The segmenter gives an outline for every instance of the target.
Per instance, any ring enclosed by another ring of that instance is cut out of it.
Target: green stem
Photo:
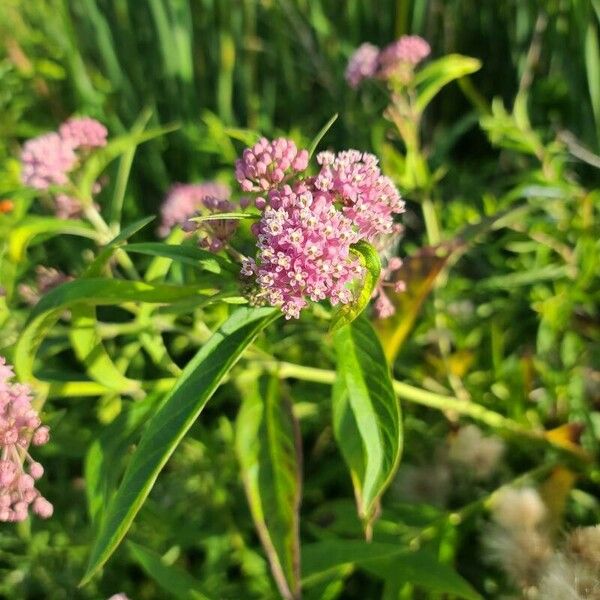
[[[422,209],[426,230],[429,245],[432,246],[436,245],[441,241],[441,237],[439,224],[432,199],[427,195],[425,195],[422,201]]]
[[[548,443],[562,451],[566,451],[579,458],[585,458],[582,453],[568,448],[548,438],[543,430],[532,430],[502,415],[473,402],[439,394],[398,381],[393,379],[393,388],[397,395],[403,400],[442,411],[446,413],[463,415],[485,424],[492,428],[503,430],[507,432],[541,442]],[[292,378],[330,385],[334,383],[336,376],[336,371],[303,366],[287,362],[274,361],[257,361],[277,372],[281,378]]]

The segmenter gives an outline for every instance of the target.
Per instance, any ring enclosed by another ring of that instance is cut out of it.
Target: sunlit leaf
[[[333,390],[333,421],[336,440],[350,471],[355,491],[359,515],[363,521],[367,537],[373,521],[376,517],[380,498],[392,479],[398,466],[402,449],[402,429],[399,403],[394,392],[387,362],[377,335],[367,319],[361,317],[335,334],[335,345],[337,357],[337,377]]]
[[[150,420],[127,468],[119,488],[104,512],[99,532],[92,547],[87,570],[81,584],[86,583],[101,567],[113,553],[125,535],[152,488],[160,472],[225,376],[262,329],[278,317],[279,313],[270,308],[239,308],[220,328],[199,351],[177,379],[175,386],[162,402],[158,410]]]

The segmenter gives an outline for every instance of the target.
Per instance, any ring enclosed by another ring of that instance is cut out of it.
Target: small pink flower
[[[431,50],[430,46],[426,40],[416,35],[410,35],[408,36],[403,36],[383,49],[379,56],[379,77],[387,78],[393,75],[398,69],[413,68],[423,60],[430,54]]]
[[[378,166],[378,160],[374,155],[353,150],[349,150],[335,154],[329,152],[322,152],[316,157],[322,169],[315,179],[315,186],[319,189],[333,193],[342,203],[344,213],[358,228],[362,238],[372,242],[378,236],[393,233],[397,228],[394,223],[393,215],[404,212],[405,206],[396,187],[390,179],[382,174]]]
[[[275,188],[282,184],[287,177],[304,171],[308,165],[308,150],[298,151],[296,144],[292,141],[281,137],[270,142],[265,138],[261,138],[253,147],[244,150],[242,157],[236,161],[236,178],[244,192],[259,191],[267,191]]]
[[[287,185],[280,190],[274,190],[269,193],[268,204],[259,223],[253,228],[257,238],[258,252],[256,262],[248,258],[241,269],[244,276],[255,276],[258,288],[252,299],[257,303],[263,302],[280,308],[287,318],[298,318],[301,310],[307,305],[307,299],[317,302],[327,298],[332,305],[349,303],[353,298],[349,285],[365,273],[357,258],[350,253],[350,246],[359,239],[351,221],[335,208],[333,195],[310,187],[305,183],[299,183],[293,188]]]
[[[70,118],[60,126],[59,131],[61,138],[73,148],[94,148],[106,146],[108,132],[105,126],[97,120],[87,117]]]
[[[40,493],[35,487],[35,479],[39,479],[43,474],[43,466],[32,459],[27,449],[32,441],[36,445],[45,444],[49,439],[48,428],[40,426],[40,418],[31,405],[31,392],[28,386],[9,382],[13,374],[5,359],[0,356],[0,456],[0,521],[23,521],[27,516],[31,504],[34,512],[45,519],[52,515],[53,507]],[[29,464],[30,475],[24,471],[24,463]]]
[[[211,199],[208,204],[212,202],[227,201],[230,195],[230,191],[228,187],[222,184],[214,182],[208,182],[199,184],[174,184],[169,190],[160,210],[162,219],[158,232],[162,237],[167,236],[176,225],[183,225],[203,207],[206,200]]]
[[[345,73],[345,78],[351,88],[357,88],[364,79],[374,78],[378,68],[379,48],[371,43],[364,43],[358,47],[350,58]]]
[[[399,278],[397,272],[401,269],[403,262],[399,257],[392,257],[388,262],[385,268],[382,269],[379,281],[373,293],[375,316],[379,319],[385,319],[395,314],[396,308],[387,294],[386,290],[392,289],[397,293],[401,293],[405,291],[406,285],[404,281]]]
[[[21,156],[22,170],[21,177],[23,184],[36,189],[46,189],[54,185],[66,185],[68,181],[68,173],[73,169],[77,162],[77,157],[71,144],[67,142],[56,133],[48,133],[29,140],[24,144]]]
[[[190,220],[184,224],[185,231],[197,231],[200,236],[199,246],[213,252],[217,252],[224,247],[235,232],[239,223],[235,220],[225,218],[221,219],[206,221],[200,223]],[[200,210],[195,213],[198,216],[232,212],[235,207],[230,201],[222,198],[208,197],[203,200]]]

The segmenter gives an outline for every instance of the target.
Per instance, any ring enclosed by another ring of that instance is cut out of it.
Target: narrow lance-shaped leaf
[[[309,147],[309,157],[312,157],[322,139],[333,125],[339,116],[336,112],[325,124],[321,129],[316,135],[312,141]]]
[[[163,561],[160,555],[138,544],[128,542],[128,546],[134,559],[142,568],[149,577],[155,580],[160,587],[173,597],[182,600],[210,600],[202,588],[201,583],[186,572],[174,566],[170,566]]]
[[[95,436],[87,452],[85,459],[84,470],[88,510],[94,524],[96,524],[114,489],[124,467],[123,463],[127,454],[127,449],[139,435],[139,430],[150,414],[156,407],[160,398],[158,393],[148,394],[143,400],[132,403],[130,407],[120,413],[115,420],[102,430],[100,434]]]
[[[416,74],[415,79],[417,91],[416,107],[421,113],[443,87],[452,81],[473,73],[477,71],[481,68],[481,62],[477,59],[457,54],[450,54],[428,64]]]
[[[300,455],[298,427],[289,400],[282,394],[279,380],[276,376],[258,378],[252,373],[240,379],[239,385],[244,389],[243,402],[236,423],[236,447],[249,507],[262,544],[267,554],[274,579],[283,598],[292,600],[300,596],[299,516],[300,492]]]
[[[150,420],[127,468],[119,488],[109,504],[103,517],[99,532],[92,549],[86,573],[81,584],[87,583],[108,559],[122,540],[151,490],[160,472],[170,457],[223,379],[235,363],[261,330],[278,317],[278,313],[272,308],[239,308],[218,330],[187,365],[171,391],[162,402],[158,410]]]
[[[350,471],[355,491],[359,515],[364,523],[366,536],[370,535],[371,525],[377,514],[379,500],[395,473],[399,463],[402,447],[402,431],[399,404],[394,392],[387,362],[377,335],[368,320],[362,317],[337,332],[334,339],[338,362],[337,377],[333,391],[333,422],[336,440]]]

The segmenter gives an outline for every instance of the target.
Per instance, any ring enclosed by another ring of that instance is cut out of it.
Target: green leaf
[[[87,452],[85,459],[84,471],[88,509],[93,523],[97,523],[104,508],[107,504],[119,478],[122,472],[122,465],[128,449],[139,429],[155,408],[161,395],[157,394],[150,394],[144,399],[131,404],[129,408],[122,411],[116,419],[101,431],[99,435],[95,436]]]
[[[325,124],[317,134],[312,141],[309,147],[309,158],[312,157],[315,151],[322,139],[326,134],[338,118],[338,113],[335,113]]]
[[[229,261],[215,254],[193,246],[178,244],[171,244],[156,242],[149,242],[145,243],[128,244],[124,251],[153,256],[170,258],[171,260],[181,262],[217,274],[223,273],[225,271],[232,273],[239,273],[239,266],[235,265]]]
[[[118,490],[106,509],[99,532],[92,549],[87,570],[80,585],[85,584],[104,564],[119,545],[151,490],[160,472],[179,443],[183,438],[223,379],[245,350],[253,341],[259,332],[278,317],[279,313],[271,308],[240,308],[232,315],[199,351],[182,372],[171,392],[166,396],[158,410],[150,420],[128,466]]]
[[[450,54],[427,64],[423,69],[419,70],[415,76],[415,82],[417,89],[417,97],[415,105],[418,111],[422,112],[442,88],[449,83],[455,80],[478,71],[481,67],[481,62],[477,59],[457,54]]]
[[[381,271],[381,261],[377,251],[370,243],[361,241],[351,247],[351,252],[358,257],[362,265],[365,269],[365,276],[358,291],[355,291],[355,297],[353,302],[341,306],[334,314],[331,322],[330,331],[334,332],[351,323],[361,314],[368,304],[371,298],[379,279]]]
[[[481,596],[461,577],[450,566],[440,563],[432,552],[425,550],[411,552],[395,544],[376,542],[368,543],[352,540],[329,540],[303,546],[303,582],[305,586],[321,580],[331,572],[343,566],[352,565],[368,571],[385,580],[392,580],[396,585],[411,583],[432,591],[453,594],[468,600],[481,600]]]
[[[231,220],[242,220],[259,219],[261,216],[257,213],[237,212],[220,212],[222,213],[217,213],[202,215],[196,217],[192,217],[188,220],[199,223],[204,222],[210,221]]]
[[[148,576],[155,580],[160,587],[164,589],[167,593],[180,600],[208,600],[208,596],[204,592],[201,583],[184,571],[178,568],[165,563],[161,556],[138,544],[129,541],[127,545],[134,559],[142,568]]]
[[[25,253],[28,246],[37,236],[73,235],[92,239],[96,239],[97,235],[93,228],[83,221],[71,220],[66,220],[50,217],[43,217],[29,216],[24,222],[13,229],[10,233],[8,241],[8,256],[11,261],[17,263],[25,260]]]
[[[300,498],[300,442],[298,425],[293,415],[291,403],[282,393],[278,376],[258,378],[253,374],[240,379],[244,399],[236,423],[236,448],[249,507],[262,544],[267,554],[273,575],[282,597],[286,599],[298,598],[300,594],[299,512]]]
[[[156,219],[155,215],[151,215],[135,221],[122,229],[115,238],[112,239],[107,245],[111,247],[120,245],[132,236],[140,231]]]
[[[68,282],[55,288],[43,297],[32,310],[27,323],[15,347],[15,361],[18,374],[25,381],[34,381],[33,364],[36,352],[44,338],[56,322],[64,310],[79,303],[93,305],[119,305],[125,302],[141,302],[163,304],[210,295],[215,292],[213,287],[205,289],[195,286],[179,286],[99,278],[91,278]],[[210,286],[218,282],[209,280]]]
[[[355,491],[359,515],[363,522],[367,536],[376,515],[380,498],[396,472],[400,459],[402,447],[402,433],[399,403],[394,392],[387,362],[377,335],[368,320],[363,317],[336,332],[334,339],[338,360],[337,377],[333,390],[333,423],[336,440],[350,471]]]
[[[408,583],[432,592],[448,594],[469,600],[482,600],[482,598],[470,584],[463,578],[449,565],[440,562],[432,551],[425,550],[414,552],[407,552],[379,561],[365,561],[361,566],[367,571],[386,580],[386,585],[399,591]]]
[[[109,216],[110,214],[109,223],[111,227],[120,227],[122,215],[122,211],[127,187],[129,180],[131,169],[137,148],[137,144],[132,144],[123,154],[120,160],[115,182],[114,190],[110,205]],[[133,125],[131,134],[140,134],[144,130],[152,115],[151,109],[145,108]],[[90,3],[93,7],[94,12],[99,11],[96,3],[92,0]],[[107,47],[112,47],[109,43]]]

